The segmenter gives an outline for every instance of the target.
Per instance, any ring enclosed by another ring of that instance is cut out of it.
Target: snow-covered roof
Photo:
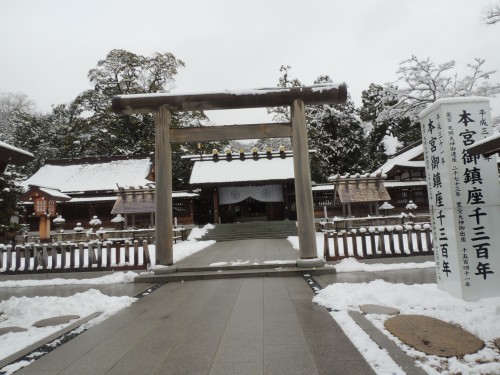
[[[43,187],[40,187],[39,190],[57,199],[58,201],[58,198],[62,200],[68,200],[72,198],[56,189],[52,189]]]
[[[419,143],[419,145],[397,155],[390,159],[383,165],[372,173],[379,173],[390,174],[392,170],[399,169],[416,169],[425,168],[425,160],[413,160],[422,157],[423,153],[423,145]]]
[[[274,157],[270,159],[263,157],[256,160],[250,157],[244,159],[234,158],[230,161],[222,158],[217,161],[196,161],[193,167],[190,180],[190,185],[224,184],[242,182],[248,183],[265,182],[275,182],[294,179],[293,157],[284,157],[286,158]]]
[[[117,184],[122,187],[125,186],[139,186],[151,183],[146,178],[151,169],[150,158],[142,158],[118,160],[107,159],[97,160],[90,162],[85,162],[77,159],[70,163],[60,163],[57,161],[49,162],[43,166],[32,176],[23,182],[23,186],[33,185],[44,186],[54,188],[66,193],[77,192],[104,191],[117,190]]]
[[[500,150],[500,133],[496,133],[476,142],[471,146],[467,147],[467,151],[472,155],[483,154],[486,156],[489,156],[499,152]]]
[[[20,165],[26,164],[34,159],[34,155],[29,152],[0,141],[0,162],[2,163]]]
[[[312,187],[312,191],[328,191],[333,190],[335,189],[335,185],[331,184],[327,184],[329,185],[320,185],[314,186]]]
[[[88,202],[105,201],[116,201],[117,197],[118,196],[99,196],[95,197],[75,197],[71,199],[68,203],[84,203]]]
[[[391,188],[395,187],[416,186],[425,186],[427,185],[427,181],[423,180],[408,180],[404,181],[384,181],[383,183],[386,188],[388,187]]]

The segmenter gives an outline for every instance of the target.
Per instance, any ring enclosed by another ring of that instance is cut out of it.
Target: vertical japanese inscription
[[[432,225],[433,229],[437,277],[439,286],[453,294],[466,299],[476,299],[497,294],[491,291],[497,289],[500,255],[492,250],[492,244],[499,240],[497,219],[500,215],[498,172],[495,160],[468,154],[467,147],[491,134],[491,125],[488,100],[468,100],[461,98],[438,101],[421,114],[422,133]]]

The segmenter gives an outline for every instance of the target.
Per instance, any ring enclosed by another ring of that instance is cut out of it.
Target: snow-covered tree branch
[[[490,4],[490,5],[483,8],[482,15],[482,19],[485,24],[494,24],[500,22],[500,4],[495,4],[497,5]]]
[[[397,118],[407,117],[413,122],[417,122],[419,113],[429,104],[441,98],[464,96],[493,96],[500,91],[500,84],[490,82],[490,77],[497,71],[484,69],[485,59],[476,58],[473,63],[467,65],[469,73],[460,78],[458,73],[452,74],[455,67],[455,61],[451,61],[440,64],[436,64],[428,58],[421,60],[415,56],[401,62],[397,73],[399,74],[398,81],[385,86],[382,97],[384,108],[377,121],[385,121]]]

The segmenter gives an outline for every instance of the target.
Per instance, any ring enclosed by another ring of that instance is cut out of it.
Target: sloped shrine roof
[[[277,156],[270,158],[264,156],[254,159],[250,156],[242,160],[238,157],[233,157],[231,161],[227,161],[225,157],[221,157],[218,161],[206,160],[195,162],[191,173],[190,184],[195,186],[212,185],[225,185],[237,183],[259,183],[263,182],[267,183],[288,181],[294,179],[293,156],[281,157]]]
[[[21,149],[0,141],[0,163],[20,165],[26,164],[34,159],[34,155],[31,153]]]
[[[56,189],[46,188],[47,187],[36,186],[30,185],[28,191],[27,191],[19,197],[19,201],[27,201],[31,198],[38,197],[42,197],[48,200],[60,201],[65,202],[63,201],[68,201],[72,198],[67,195]]]
[[[468,153],[472,155],[484,154],[487,157],[499,152],[500,152],[500,133],[497,133],[475,143],[467,148]]]
[[[389,178],[396,173],[398,169],[421,169],[425,168],[425,162],[423,156],[423,146],[424,145],[420,144],[416,146],[396,155],[390,159],[383,165],[372,173],[381,173],[385,174],[389,176]]]
[[[129,186],[143,186],[151,182],[146,179],[150,171],[151,165],[149,157],[141,158],[111,158],[60,160],[48,161],[32,176],[23,182],[24,186],[33,185],[45,186],[57,189],[66,193],[80,193],[100,191],[113,191],[118,189],[118,185],[122,187]]]
[[[340,182],[338,185],[338,194],[342,203],[359,203],[368,202],[387,201],[391,199],[382,181],[373,181],[375,180],[365,181],[361,181],[357,182]]]

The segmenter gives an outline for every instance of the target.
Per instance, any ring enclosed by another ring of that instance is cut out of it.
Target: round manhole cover
[[[406,344],[418,350],[427,354],[445,357],[461,357],[467,354],[471,354],[476,352],[484,347],[484,342],[472,334],[457,326],[434,318],[418,315],[399,315],[387,319],[384,324],[387,330]]]

